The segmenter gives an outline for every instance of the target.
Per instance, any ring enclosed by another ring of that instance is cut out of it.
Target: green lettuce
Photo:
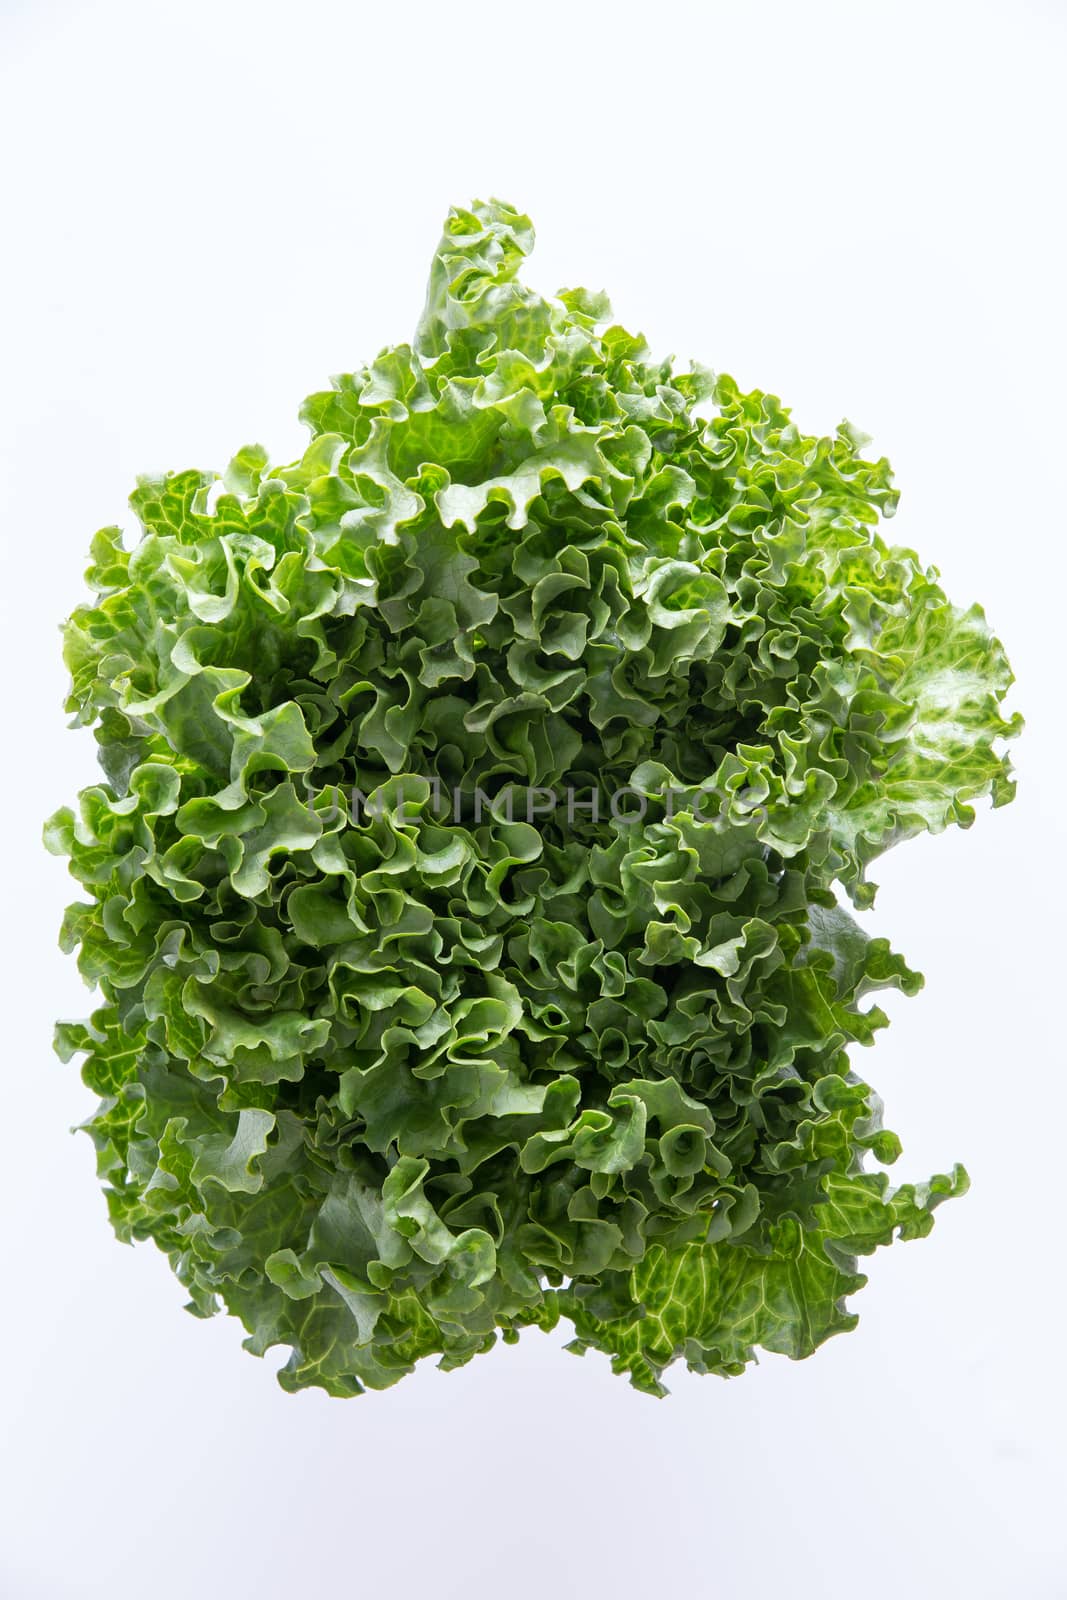
[[[61,939],[102,1001],[87,1022],[59,1024],[56,1045],[100,1099],[88,1121],[115,1233],[165,1250],[196,1314],[239,1316],[252,1352],[289,1347],[280,1382],[348,1396],[390,1385],[430,1353],[451,1369],[529,1325],[574,1324],[576,1351],[594,1347],[651,1393],[672,1361],[730,1376],[763,1348],[800,1358],[855,1321],[844,1299],[864,1283],[856,1259],[893,1239],[925,1235],[937,1204],[967,1187],[963,1170],[895,1188],[866,1163],[891,1164],[901,1149],[848,1053],[886,1024],[873,990],[915,991],[922,979],[844,908],[871,904],[870,862],[898,840],[972,820],[975,799],[1010,800],[1008,661],[979,609],[957,610],[911,551],[886,543],[880,530],[898,501],[888,465],[848,423],[832,437],[805,437],[775,397],[658,360],[585,289],[542,298],[517,277],[534,239],[529,219],[498,201],[450,213],[415,336],[304,402],[311,441],[298,462],[272,467],[260,446],[244,447],[221,476],[193,470],[140,481],[130,500],[142,529],[132,550],[113,527],[94,537],[87,603],[66,624],[71,714],[96,733],[103,776],[45,829],[85,893],[66,913]]]

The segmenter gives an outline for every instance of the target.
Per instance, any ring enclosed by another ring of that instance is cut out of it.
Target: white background
[[[0,34],[3,561],[4,1096],[0,1172],[0,1596],[5,1600],[387,1594],[436,1600],[682,1594],[714,1600],[1067,1597],[1064,1231],[1064,416],[1064,7],[1045,4],[432,4],[36,4],[2,0]],[[939,566],[954,598],[982,600],[1011,653],[1029,729],[1017,747],[1020,799],[965,832],[913,844],[883,862],[871,927],[890,936],[929,980],[864,1061],[906,1146],[899,1174],[918,1178],[964,1159],[973,1193],[941,1211],[933,1237],[873,1257],[858,1330],[800,1365],[771,1357],[737,1382],[676,1376],[659,1404],[536,1332],[450,1376],[425,1369],[389,1393],[348,1402],[283,1394],[228,1321],[194,1322],[162,1257],[112,1241],[87,1139],[66,1136],[92,1097],[49,1053],[52,1017],[85,1014],[90,1000],[54,940],[70,881],[38,845],[42,817],[93,778],[91,742],[64,729],[58,622],[82,598],[81,573],[93,529],[122,518],[136,472],[223,463],[249,439],[283,459],[302,448],[297,403],[328,376],[411,334],[446,206],[492,192],[531,212],[540,233],[530,281],[609,288],[619,317],[653,342],[783,395],[806,430],[828,430],[846,413],[892,458],[904,496],[893,534]]]

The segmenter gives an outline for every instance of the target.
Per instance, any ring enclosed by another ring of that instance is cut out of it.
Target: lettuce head
[[[856,1258],[930,1230],[934,1206],[966,1187],[964,1170],[894,1187],[883,1170],[900,1152],[849,1052],[886,1023],[869,992],[922,981],[851,913],[871,903],[870,862],[895,842],[972,821],[976,797],[1003,804],[1014,792],[1001,744],[1018,726],[1000,710],[1012,673],[980,610],[950,605],[931,570],[882,532],[898,500],[888,465],[848,423],[832,437],[806,437],[777,399],[697,367],[681,372],[612,320],[605,297],[575,288],[546,299],[519,280],[534,239],[529,219],[497,201],[450,212],[415,335],[304,402],[311,443],[296,463],[273,466],[260,446],[242,448],[223,474],[189,470],[137,483],[135,543],[108,527],[92,541],[91,590],[64,630],[73,720],[94,730],[104,779],[51,819],[45,837],[83,887],[61,934],[101,1001],[89,1021],[58,1026],[59,1054],[76,1055],[100,1105],[87,1121],[116,1234],[165,1250],[198,1316],[225,1309],[243,1322],[252,1353],[288,1346],[281,1384],[348,1396],[393,1384],[426,1355],[453,1369],[528,1325],[573,1324],[573,1350],[598,1349],[646,1392],[678,1358],[700,1373],[739,1374],[759,1348],[801,1358],[856,1320],[845,1299],[864,1283]]]

